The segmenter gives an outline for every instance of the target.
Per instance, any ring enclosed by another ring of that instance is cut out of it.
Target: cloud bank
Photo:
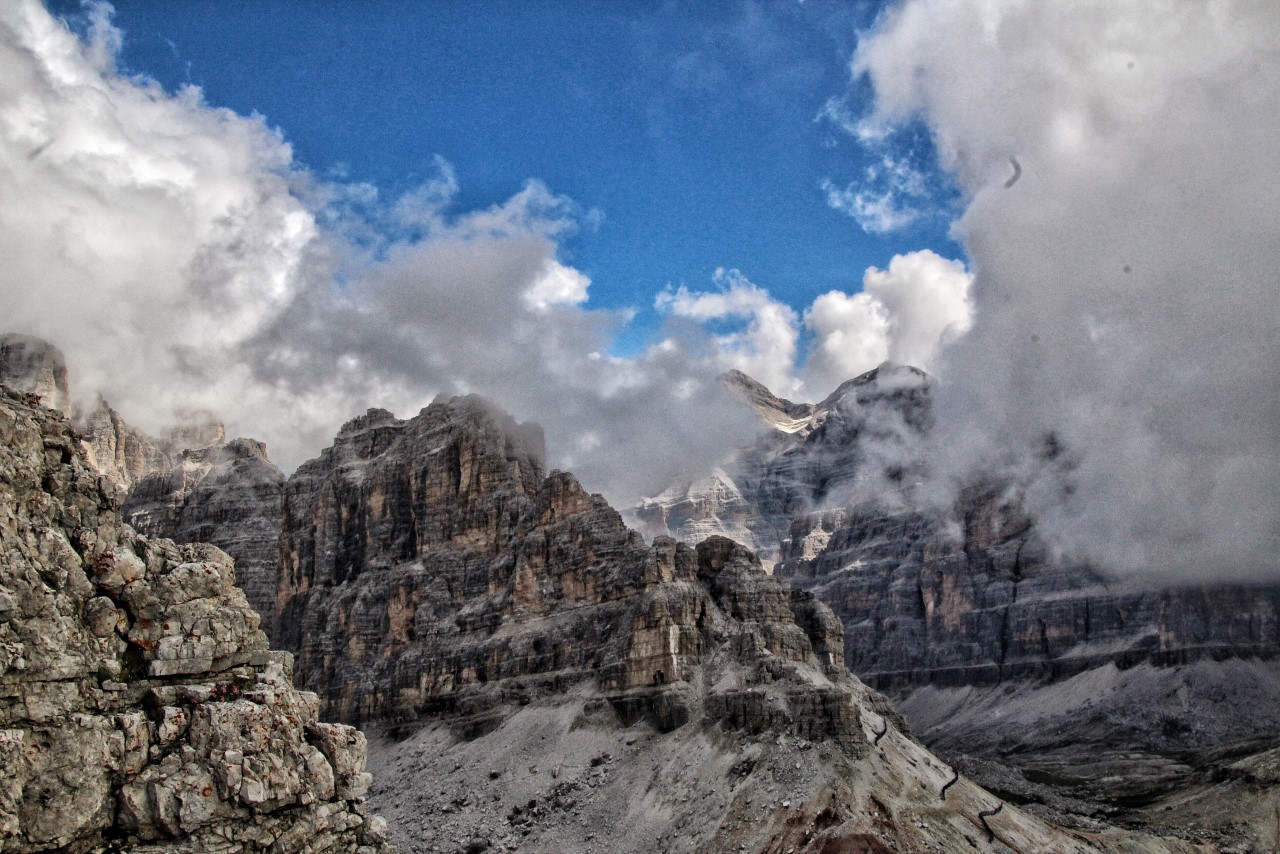
[[[1280,16],[1268,0],[1035,3],[1012,0],[917,0],[898,5],[860,45],[852,69],[868,78],[876,93],[875,121],[888,128],[916,120],[928,124],[943,163],[967,194],[967,208],[955,228],[968,250],[975,275],[973,331],[945,352],[938,401],[939,447],[945,472],[958,481],[975,471],[1001,471],[1019,484],[1056,544],[1074,555],[1157,579],[1275,577],[1280,570],[1280,351],[1280,160],[1274,155],[1280,120]],[[1011,156],[1021,165],[1022,177],[1009,187]]]
[[[830,291],[816,298],[801,316],[737,271],[717,271],[718,290],[703,292],[667,288],[656,300],[657,307],[676,317],[702,322],[738,321],[737,325],[712,337],[714,358],[725,368],[736,368],[759,380],[777,394],[799,400],[819,400],[839,384],[887,361],[935,370],[941,349],[964,334],[972,323],[972,307],[969,294],[972,278],[962,263],[945,259],[928,249],[893,257],[887,269],[868,268],[860,292]],[[806,331],[810,337],[804,362],[796,369],[801,337]]]
[[[584,217],[574,204],[533,180],[507,201],[482,210],[455,211],[457,180],[442,160],[436,178],[400,199],[380,199],[375,187],[325,182],[295,164],[288,144],[264,120],[210,107],[194,87],[170,95],[150,81],[123,77],[114,66],[122,35],[110,25],[108,6],[93,6],[83,40],[33,1],[0,7],[0,203],[0,289],[6,329],[40,335],[65,350],[76,389],[85,395],[99,390],[132,422],[156,431],[182,410],[204,407],[221,414],[232,433],[266,439],[274,459],[289,469],[324,447],[344,420],[374,404],[408,417],[439,393],[479,392],[546,428],[551,463],[573,469],[588,486],[623,504],[719,457],[726,437],[745,440],[755,427],[744,409],[722,398],[716,363],[698,357],[699,340],[671,339],[633,358],[612,358],[607,344],[628,316],[589,308],[589,279],[559,258],[560,244]]]

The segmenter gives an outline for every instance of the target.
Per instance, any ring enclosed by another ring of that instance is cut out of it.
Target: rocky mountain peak
[[[632,509],[648,535],[670,534],[693,545],[711,534],[723,534],[754,549],[769,567],[790,551],[792,520],[799,515],[835,509],[859,497],[892,496],[910,487],[910,471],[921,463],[921,443],[931,420],[930,378],[918,369],[887,362],[842,384],[818,404],[799,404],[782,399],[742,372],[733,370],[721,378],[760,415],[762,433],[752,445],[737,450],[728,462],[702,477],[675,484]]]
[[[40,338],[13,333],[0,334],[0,383],[18,391],[37,395],[42,405],[59,411],[69,416],[73,413],[65,357],[58,348]]]
[[[807,403],[794,403],[774,395],[769,389],[740,370],[733,369],[721,375],[720,379],[723,385],[742,399],[754,410],[764,423],[783,432],[790,433],[804,430],[815,411],[815,405]]]

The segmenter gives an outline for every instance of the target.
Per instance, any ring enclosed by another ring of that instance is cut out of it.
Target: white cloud
[[[559,241],[589,214],[534,180],[510,199],[483,210],[455,211],[457,180],[447,163],[438,160],[438,177],[399,199],[381,199],[372,186],[331,184],[297,167],[287,143],[262,121],[208,106],[196,88],[168,95],[152,82],[119,76],[113,67],[121,40],[99,5],[87,45],[32,0],[0,7],[0,271],[5,329],[44,336],[66,351],[74,384],[83,396],[99,390],[132,422],[155,430],[180,409],[210,408],[222,415],[232,433],[265,439],[275,460],[289,468],[326,446],[340,422],[374,404],[409,416],[439,392],[476,391],[545,427],[553,466],[570,461],[588,487],[605,491],[619,505],[666,485],[677,472],[715,461],[727,436],[751,434],[750,417],[721,396],[717,368],[680,340],[631,359],[603,357],[612,333],[630,315],[590,309],[587,277],[558,259]],[[719,426],[716,436],[701,428],[709,420]]]
[[[879,235],[899,230],[926,216],[926,210],[931,204],[929,188],[924,174],[905,157],[893,154],[893,134],[873,123],[854,123],[830,104],[821,116],[837,123],[841,129],[858,137],[866,150],[881,150],[879,160],[865,167],[863,179],[841,188],[828,178],[820,182],[829,206],[854,218],[865,232]]]
[[[903,203],[901,192],[894,190],[875,191],[863,188],[856,184],[851,184],[841,189],[828,179],[822,182],[821,187],[825,193],[829,207],[852,216],[864,231],[873,234],[885,234],[905,227],[916,221],[921,215],[921,210]]]
[[[567,267],[554,259],[550,258],[545,261],[541,273],[524,295],[525,302],[535,309],[544,310],[554,305],[579,305],[587,301],[590,279],[577,270]]]
[[[806,385],[814,396],[887,360],[936,372],[940,348],[962,336],[971,326],[972,307],[969,294],[972,278],[960,262],[945,259],[928,249],[893,257],[887,270],[868,268],[863,279],[863,292],[850,295],[835,290],[817,298],[805,313],[804,322],[815,336],[805,369]]]
[[[805,367],[806,386],[815,398],[823,397],[823,390],[830,391],[842,382],[874,368],[889,358],[889,320],[884,304],[865,293],[848,294],[838,291],[832,291],[818,297],[804,315],[804,323],[815,334]]]
[[[725,367],[741,370],[782,395],[796,394],[800,387],[793,374],[799,336],[798,319],[795,310],[771,297],[767,291],[752,283],[738,270],[716,270],[715,281],[721,290],[710,292],[690,292],[684,285],[674,291],[669,288],[657,296],[656,307],[677,317],[701,322],[729,320],[745,321],[746,327],[714,335],[717,360]]]
[[[853,70],[868,75],[877,95],[875,121],[887,127],[922,119],[932,131],[937,150],[968,199],[957,229],[976,270],[974,329],[946,353],[945,380],[939,390],[940,443],[957,475],[997,465],[1019,480],[1058,546],[1113,568],[1144,572],[1160,578],[1275,575],[1280,568],[1280,386],[1277,382],[1280,271],[1280,161],[1274,156],[1280,125],[1280,18],[1270,0],[1030,3],[1019,0],[916,0],[898,5],[859,46]],[[1068,453],[1045,465],[1042,451],[1049,432]],[[1020,180],[1006,188],[1013,156],[1023,169]]]
[[[882,304],[887,321],[888,359],[936,373],[936,359],[941,347],[957,339],[970,329],[973,309],[970,296],[972,278],[961,262],[945,259],[929,249],[892,257],[887,271],[869,267],[864,276],[864,294]]]

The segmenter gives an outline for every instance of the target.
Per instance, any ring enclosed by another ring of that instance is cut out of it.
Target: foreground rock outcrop
[[[289,655],[271,651],[235,580],[234,564],[222,551],[208,545],[180,545],[139,536],[121,522],[113,486],[86,461],[83,447],[65,417],[40,405],[37,396],[0,390],[0,727],[0,850],[7,852],[63,851],[224,852],[385,851],[383,822],[365,813],[364,739],[350,727],[319,722],[317,698],[291,687]]]

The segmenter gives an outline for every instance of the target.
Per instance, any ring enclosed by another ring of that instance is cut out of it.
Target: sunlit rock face
[[[353,728],[319,722],[316,698],[291,687],[289,655],[270,651],[255,614],[235,584],[235,568],[224,552],[204,544],[180,546],[139,536],[121,521],[114,488],[88,461],[78,437],[63,414],[40,406],[38,395],[0,391],[0,597],[0,847],[7,851],[311,851],[326,847],[372,854],[385,848],[382,822],[364,813],[364,741]]]

